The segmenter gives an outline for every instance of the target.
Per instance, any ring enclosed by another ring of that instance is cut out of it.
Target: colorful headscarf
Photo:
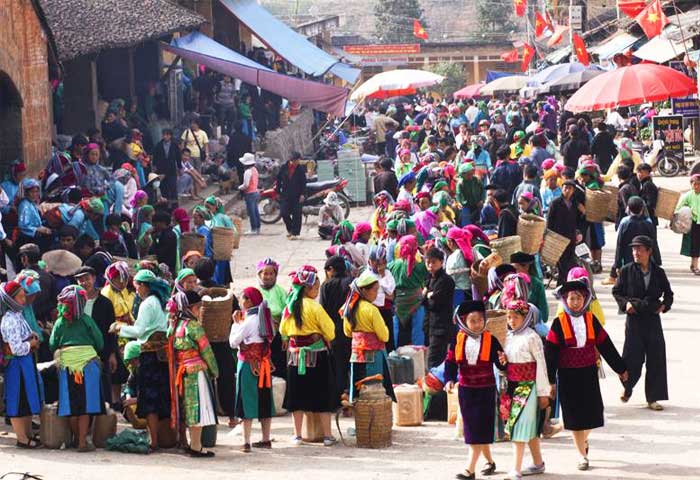
[[[260,291],[254,287],[248,287],[243,290],[242,295],[252,302],[253,306],[245,312],[248,315],[254,314],[258,316],[259,336],[269,342],[271,342],[274,336],[274,332],[270,310]]]
[[[432,203],[440,208],[445,208],[449,206],[452,202],[452,198],[450,196],[448,192],[443,191],[439,191],[434,194],[432,199]]]
[[[57,308],[59,317],[71,322],[76,319],[78,319],[83,315],[84,309],[87,299],[87,292],[79,286],[75,285],[68,285],[59,294],[57,298],[58,304]]]
[[[354,232],[354,227],[352,223],[347,220],[343,220],[338,226],[334,237],[333,244],[336,245],[342,245],[352,241]]]
[[[354,315],[357,306],[362,297],[360,289],[372,285],[378,281],[377,277],[369,270],[365,270],[362,274],[351,282],[349,292],[343,305],[339,311],[341,318],[347,319],[354,327],[355,321]]]
[[[187,213],[187,211],[183,208],[180,207],[173,210],[172,215],[173,219],[179,224],[181,232],[184,233],[190,231],[190,219]]]
[[[266,257],[261,260],[255,265],[255,272],[260,273],[264,267],[271,267],[275,269],[275,273],[279,273],[280,269],[280,264],[276,262],[270,257]]]
[[[148,201],[148,194],[142,190],[136,190],[136,193],[134,193],[134,196],[131,200],[131,208],[137,207],[135,206],[138,205],[139,201],[144,200]]]
[[[184,287],[182,281],[186,278],[190,276],[196,276],[194,271],[190,268],[182,268],[179,272],[175,280],[174,285],[174,290],[176,291],[185,293]]]
[[[478,243],[482,243],[487,246],[490,245],[490,240],[488,237],[479,226],[472,224],[463,227],[463,229],[471,233],[472,237],[472,243],[476,245]]]
[[[502,304],[507,310],[514,311],[525,317],[522,325],[518,328],[512,331],[513,335],[519,333],[532,326],[534,319],[534,309],[526,300],[518,299],[507,302],[502,302]]]
[[[354,230],[352,237],[352,242],[357,242],[361,236],[367,233],[371,233],[372,229],[370,223],[366,222],[360,222],[355,225]]]
[[[437,214],[430,209],[424,211],[419,213],[414,216],[415,220],[414,220],[416,227],[417,231],[420,232],[424,239],[430,238],[432,228],[436,225],[438,218]]]
[[[35,294],[41,292],[40,278],[38,273],[34,270],[30,269],[24,269],[19,273],[15,279],[16,282],[20,283],[20,284],[27,295]]]
[[[165,308],[168,301],[170,289],[167,282],[162,279],[157,277],[153,271],[149,269],[143,268],[137,272],[134,278],[136,282],[149,284],[148,285],[150,289],[150,293],[156,296],[161,304],[161,307]]]
[[[102,201],[99,197],[92,197],[85,199],[81,200],[80,207],[87,213],[97,214],[100,215],[104,213],[104,205]]]
[[[416,237],[411,235],[405,235],[400,238],[398,243],[399,247],[399,251],[398,254],[399,258],[404,259],[407,263],[407,275],[410,276],[416,261],[416,256],[418,248]]]
[[[370,246],[368,259],[374,262],[382,260],[386,260],[387,254],[387,250],[385,246],[380,244]]]
[[[441,190],[442,188],[447,187],[449,186],[447,182],[442,180],[437,182],[433,185],[432,192],[436,192]]]
[[[198,205],[193,208],[193,209],[192,213],[201,215],[204,219],[205,220],[210,220],[212,219],[212,215],[207,208],[202,205]]]
[[[448,230],[447,235],[447,239],[453,240],[457,245],[461,252],[466,262],[470,265],[473,261],[473,255],[471,241],[471,233],[457,227],[453,227]]]
[[[503,294],[501,298],[501,303],[507,303],[518,300],[528,301],[530,278],[527,274],[521,273],[511,273],[504,278],[503,283]]]
[[[484,303],[481,301],[465,301],[455,308],[453,315],[453,323],[462,331],[474,338],[478,338],[486,329],[486,311]],[[469,328],[466,321],[468,314],[476,311],[481,312],[484,317],[484,323],[482,328],[480,331],[476,331]]]
[[[115,291],[120,291],[115,284],[115,280],[121,280],[125,287],[129,277],[129,268],[127,263],[123,261],[118,261],[113,263],[106,267],[105,272],[105,277],[111,286]]]
[[[284,319],[288,318],[292,313],[293,308],[297,301],[301,301],[301,294],[304,287],[312,287],[316,282],[318,278],[318,273],[316,268],[310,265],[304,265],[297,270],[289,275],[292,279],[292,286],[287,298],[286,305],[282,317]],[[295,319],[298,321],[301,319]]]
[[[205,204],[211,205],[216,207],[215,213],[220,214],[224,214],[225,212],[223,201],[218,197],[212,195],[212,196],[207,197],[205,200]]]
[[[398,186],[401,187],[416,180],[416,174],[412,171],[405,174],[399,179]]]
[[[22,288],[19,282],[14,281],[11,281],[0,284],[0,312],[3,316],[7,311],[18,312],[24,310],[24,305],[19,304],[15,299],[16,296]]]
[[[118,181],[124,181],[124,182],[131,178],[132,178],[131,172],[123,168],[119,168],[113,172],[113,178]]]
[[[401,200],[394,203],[393,208],[394,209],[392,213],[395,212],[403,212],[406,214],[410,214],[412,211],[412,207],[411,203],[406,200]]]

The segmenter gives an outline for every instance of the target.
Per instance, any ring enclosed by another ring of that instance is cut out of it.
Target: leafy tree
[[[462,64],[443,62],[428,67],[428,70],[442,76],[446,79],[440,84],[430,88],[430,90],[437,91],[444,97],[449,97],[453,93],[463,87],[465,83],[465,72]]]
[[[512,30],[515,25],[512,20],[513,8],[512,3],[504,2],[502,6],[495,6],[493,0],[477,0],[476,2],[478,17],[485,30],[492,32],[508,32]]]
[[[414,43],[420,40],[413,36],[413,25],[414,19],[418,19],[423,27],[428,30],[427,26],[423,17],[423,12],[422,8],[417,0],[377,0],[374,7],[375,25],[375,35],[383,43]]]

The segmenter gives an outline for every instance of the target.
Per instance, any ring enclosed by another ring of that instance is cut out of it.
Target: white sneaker
[[[296,446],[301,446],[303,443],[302,438],[299,436],[293,436],[292,439],[292,444]]]
[[[337,443],[337,439],[336,438],[331,436],[332,437],[324,437],[323,444],[325,447],[329,447],[334,445]]]
[[[539,474],[543,474],[545,471],[545,463],[543,462],[542,464],[538,466],[533,464],[527,467],[522,471],[522,475],[525,476],[535,475]]]

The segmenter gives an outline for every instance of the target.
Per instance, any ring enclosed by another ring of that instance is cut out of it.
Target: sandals
[[[267,449],[271,449],[272,447],[272,442],[270,441],[260,441],[252,443],[252,447],[256,448]]]
[[[39,441],[34,438],[29,438],[27,442],[23,443],[18,440],[17,439],[16,446],[17,448],[24,449],[35,449],[39,447],[41,445]]]
[[[465,469],[463,473],[459,473],[454,477],[458,480],[475,480],[475,474],[471,472],[467,469]]]
[[[190,457],[197,458],[211,458],[215,456],[215,453],[211,451],[203,451],[203,449],[197,451],[190,449],[188,453]]]
[[[249,443],[245,443],[240,447],[240,451],[243,453],[251,453],[252,451],[251,444]]]
[[[664,409],[662,405],[655,401],[653,402],[649,402],[648,404],[648,408],[654,411],[663,411]]]
[[[484,467],[481,471],[481,475],[488,476],[493,475],[496,471],[496,466],[495,462],[487,462]]]

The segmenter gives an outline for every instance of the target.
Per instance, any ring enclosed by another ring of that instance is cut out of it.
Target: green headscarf
[[[196,206],[195,206],[192,212],[194,214],[198,214],[202,216],[207,221],[212,219],[212,215],[206,207],[202,205],[198,205]]]
[[[134,340],[127,343],[124,348],[123,360],[125,363],[138,358],[141,352],[141,343]]]
[[[338,226],[338,228],[334,238],[333,245],[342,245],[352,241],[354,231],[354,227],[352,223],[347,220],[343,220]]]
[[[432,192],[435,192],[440,190],[441,188],[448,187],[448,183],[444,181],[437,181],[433,187]]]
[[[466,162],[461,164],[460,163],[458,171],[459,175],[464,175],[474,170],[474,166],[472,162]]]
[[[221,199],[213,195],[208,197],[205,200],[205,204],[207,204],[212,205],[216,207],[216,213],[219,214],[225,214],[225,211],[223,203]]]
[[[147,269],[141,269],[135,274],[134,281],[148,284],[151,294],[155,295],[160,302],[162,307],[165,308],[165,307],[170,295],[170,289],[167,282],[155,276],[155,273]]]
[[[436,205],[441,208],[444,208],[448,206],[452,203],[452,199],[448,193],[444,191],[439,191],[433,195],[432,202],[435,206]]]

